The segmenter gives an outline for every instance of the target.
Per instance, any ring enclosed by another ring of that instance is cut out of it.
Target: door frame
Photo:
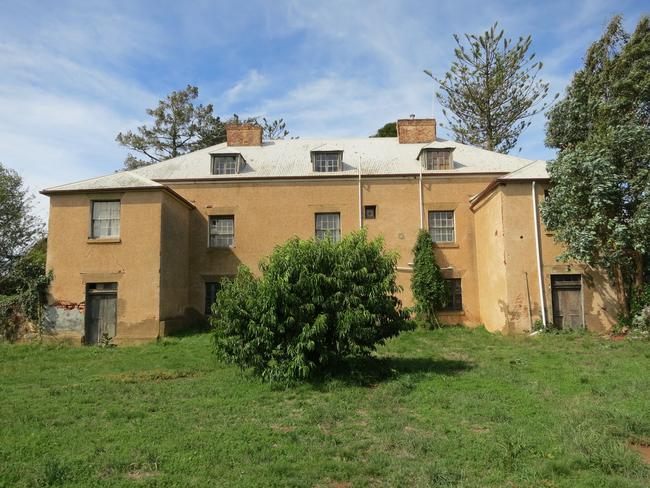
[[[89,345],[94,345],[98,344],[100,339],[99,334],[97,338],[98,342],[91,343],[87,340],[91,317],[89,313],[89,306],[92,296],[113,296],[115,299],[115,337],[117,334],[117,295],[118,289],[117,282],[94,282],[92,283],[86,283],[85,288],[86,311],[84,319],[84,344]],[[101,288],[97,286],[101,284]]]
[[[554,277],[563,276],[577,276],[581,279],[575,281],[580,285],[580,299],[581,322],[582,324],[580,328],[573,330],[586,330],[584,298],[584,278],[582,273],[554,273],[549,276],[551,295],[551,311],[555,328],[558,324],[555,323],[555,309],[556,311],[555,302],[555,295],[554,291],[558,288],[554,286]],[[567,289],[572,287],[565,287],[559,286],[560,289],[564,288]],[[564,325],[562,325],[561,329],[565,329]]]

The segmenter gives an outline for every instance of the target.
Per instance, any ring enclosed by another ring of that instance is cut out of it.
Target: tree
[[[438,327],[440,324],[436,314],[447,305],[449,289],[435,258],[434,244],[428,231],[420,229],[413,252],[414,256],[413,273],[411,279],[411,286],[414,299],[416,303],[415,308],[418,317],[431,327]]]
[[[264,140],[274,140],[283,139],[290,134],[286,128],[286,124],[282,118],[270,121],[268,122],[266,118],[262,118],[263,136]]]
[[[350,356],[368,355],[380,344],[409,327],[397,296],[396,271],[397,255],[385,250],[381,239],[368,241],[365,229],[344,237],[339,243],[330,239],[316,240],[302,240],[295,238],[276,248],[261,266],[262,276],[257,279],[246,267],[241,267],[233,281],[227,281],[218,293],[211,320],[214,330],[215,351],[220,359],[254,371],[268,381],[289,381],[311,378]]]
[[[175,157],[191,151],[217,144],[225,140],[225,127],[219,118],[213,115],[213,108],[211,104],[204,106],[200,104],[195,106],[193,102],[198,96],[198,87],[188,85],[184,90],[174,91],[158,104],[156,108],[146,110],[147,114],[154,118],[152,126],[143,125],[137,128],[136,132],[119,133],[115,139],[118,143],[139,153],[147,159],[140,159],[129,153],[124,163],[125,169],[132,169]]]
[[[31,203],[32,199],[24,185],[21,176],[15,171],[0,164],[0,278],[4,276],[12,266],[13,262],[26,252],[26,251],[38,238],[42,236],[43,228],[41,221],[33,215]]]
[[[396,122],[388,122],[384,126],[377,130],[376,134],[370,137],[397,137],[397,131]]]
[[[36,327],[36,332],[42,333],[44,307],[47,303],[47,291],[52,278],[52,272],[46,273],[46,252],[47,244],[46,239],[41,239],[33,244],[28,251],[13,262],[9,271],[0,277],[0,339],[13,341],[19,338],[26,330],[30,323]]]
[[[515,146],[522,131],[530,125],[531,117],[546,109],[548,105],[543,102],[549,90],[549,84],[537,79],[543,63],[534,61],[535,54],[528,54],[532,37],[520,38],[513,44],[512,40],[504,37],[504,30],[497,31],[497,22],[482,35],[464,34],[467,46],[462,43],[458,34],[453,35],[457,45],[455,49],[455,58],[450,69],[443,78],[436,78],[430,71],[425,70],[426,74],[433,78],[440,90],[436,95],[451,130],[459,142],[479,146],[489,150],[507,153]]]
[[[242,123],[236,114],[225,123],[218,116],[214,116],[212,103],[205,106],[201,104],[195,105],[199,92],[197,87],[189,85],[183,90],[171,92],[165,99],[160,100],[156,108],[146,109],[146,113],[154,118],[152,126],[142,125],[135,130],[117,134],[116,142],[140,154],[140,158],[129,153],[124,162],[124,168],[129,170],[155,163],[193,151],[226,142],[226,125],[230,123]],[[283,119],[268,121],[264,117],[262,124],[255,118],[248,118],[243,122],[261,125],[266,139],[282,139],[289,134]]]
[[[543,202],[541,210],[545,225],[554,232],[555,240],[565,245],[564,260],[573,259],[608,271],[616,289],[622,319],[629,315],[632,295],[641,291],[646,280],[650,242],[650,25],[649,17],[643,17],[632,35],[625,32],[620,15],[611,20],[602,37],[591,46],[586,53],[584,67],[575,73],[564,98],[548,114],[546,145],[559,149],[557,159],[549,164],[551,186],[548,198]]]

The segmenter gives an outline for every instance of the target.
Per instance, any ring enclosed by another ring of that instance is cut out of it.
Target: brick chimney
[[[226,127],[227,146],[262,146],[262,127],[255,124],[228,124]]]
[[[413,115],[411,119],[401,119],[397,121],[397,131],[399,143],[402,144],[427,143],[436,141],[436,119],[415,119]]]

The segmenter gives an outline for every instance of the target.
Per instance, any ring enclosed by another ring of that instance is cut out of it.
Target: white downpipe
[[[359,229],[363,228],[363,218],[362,197],[362,184],[361,177],[362,173],[361,168],[361,157],[359,157],[358,174],[358,200],[359,222]]]
[[[537,263],[538,285],[539,289],[542,318],[543,327],[546,329],[547,325],[544,291],[544,284],[542,270],[542,265],[540,241],[539,233],[540,235],[538,216],[538,210],[536,194],[536,182],[532,181],[532,198],[533,214],[535,233],[535,243]]]
[[[420,229],[424,229],[424,224],[423,201],[423,183],[422,168],[420,165],[419,180],[419,198],[420,220]]]

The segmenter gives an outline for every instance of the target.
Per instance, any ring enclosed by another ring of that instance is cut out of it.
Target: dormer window
[[[238,174],[245,163],[244,159],[240,153],[234,153],[230,154],[212,154],[212,174],[219,175]]]
[[[342,163],[342,151],[312,151],[311,155],[312,159],[313,169],[316,172],[334,172],[341,171]]]
[[[422,151],[420,158],[424,169],[427,170],[448,170],[453,169],[453,149],[433,149],[427,148]]]

